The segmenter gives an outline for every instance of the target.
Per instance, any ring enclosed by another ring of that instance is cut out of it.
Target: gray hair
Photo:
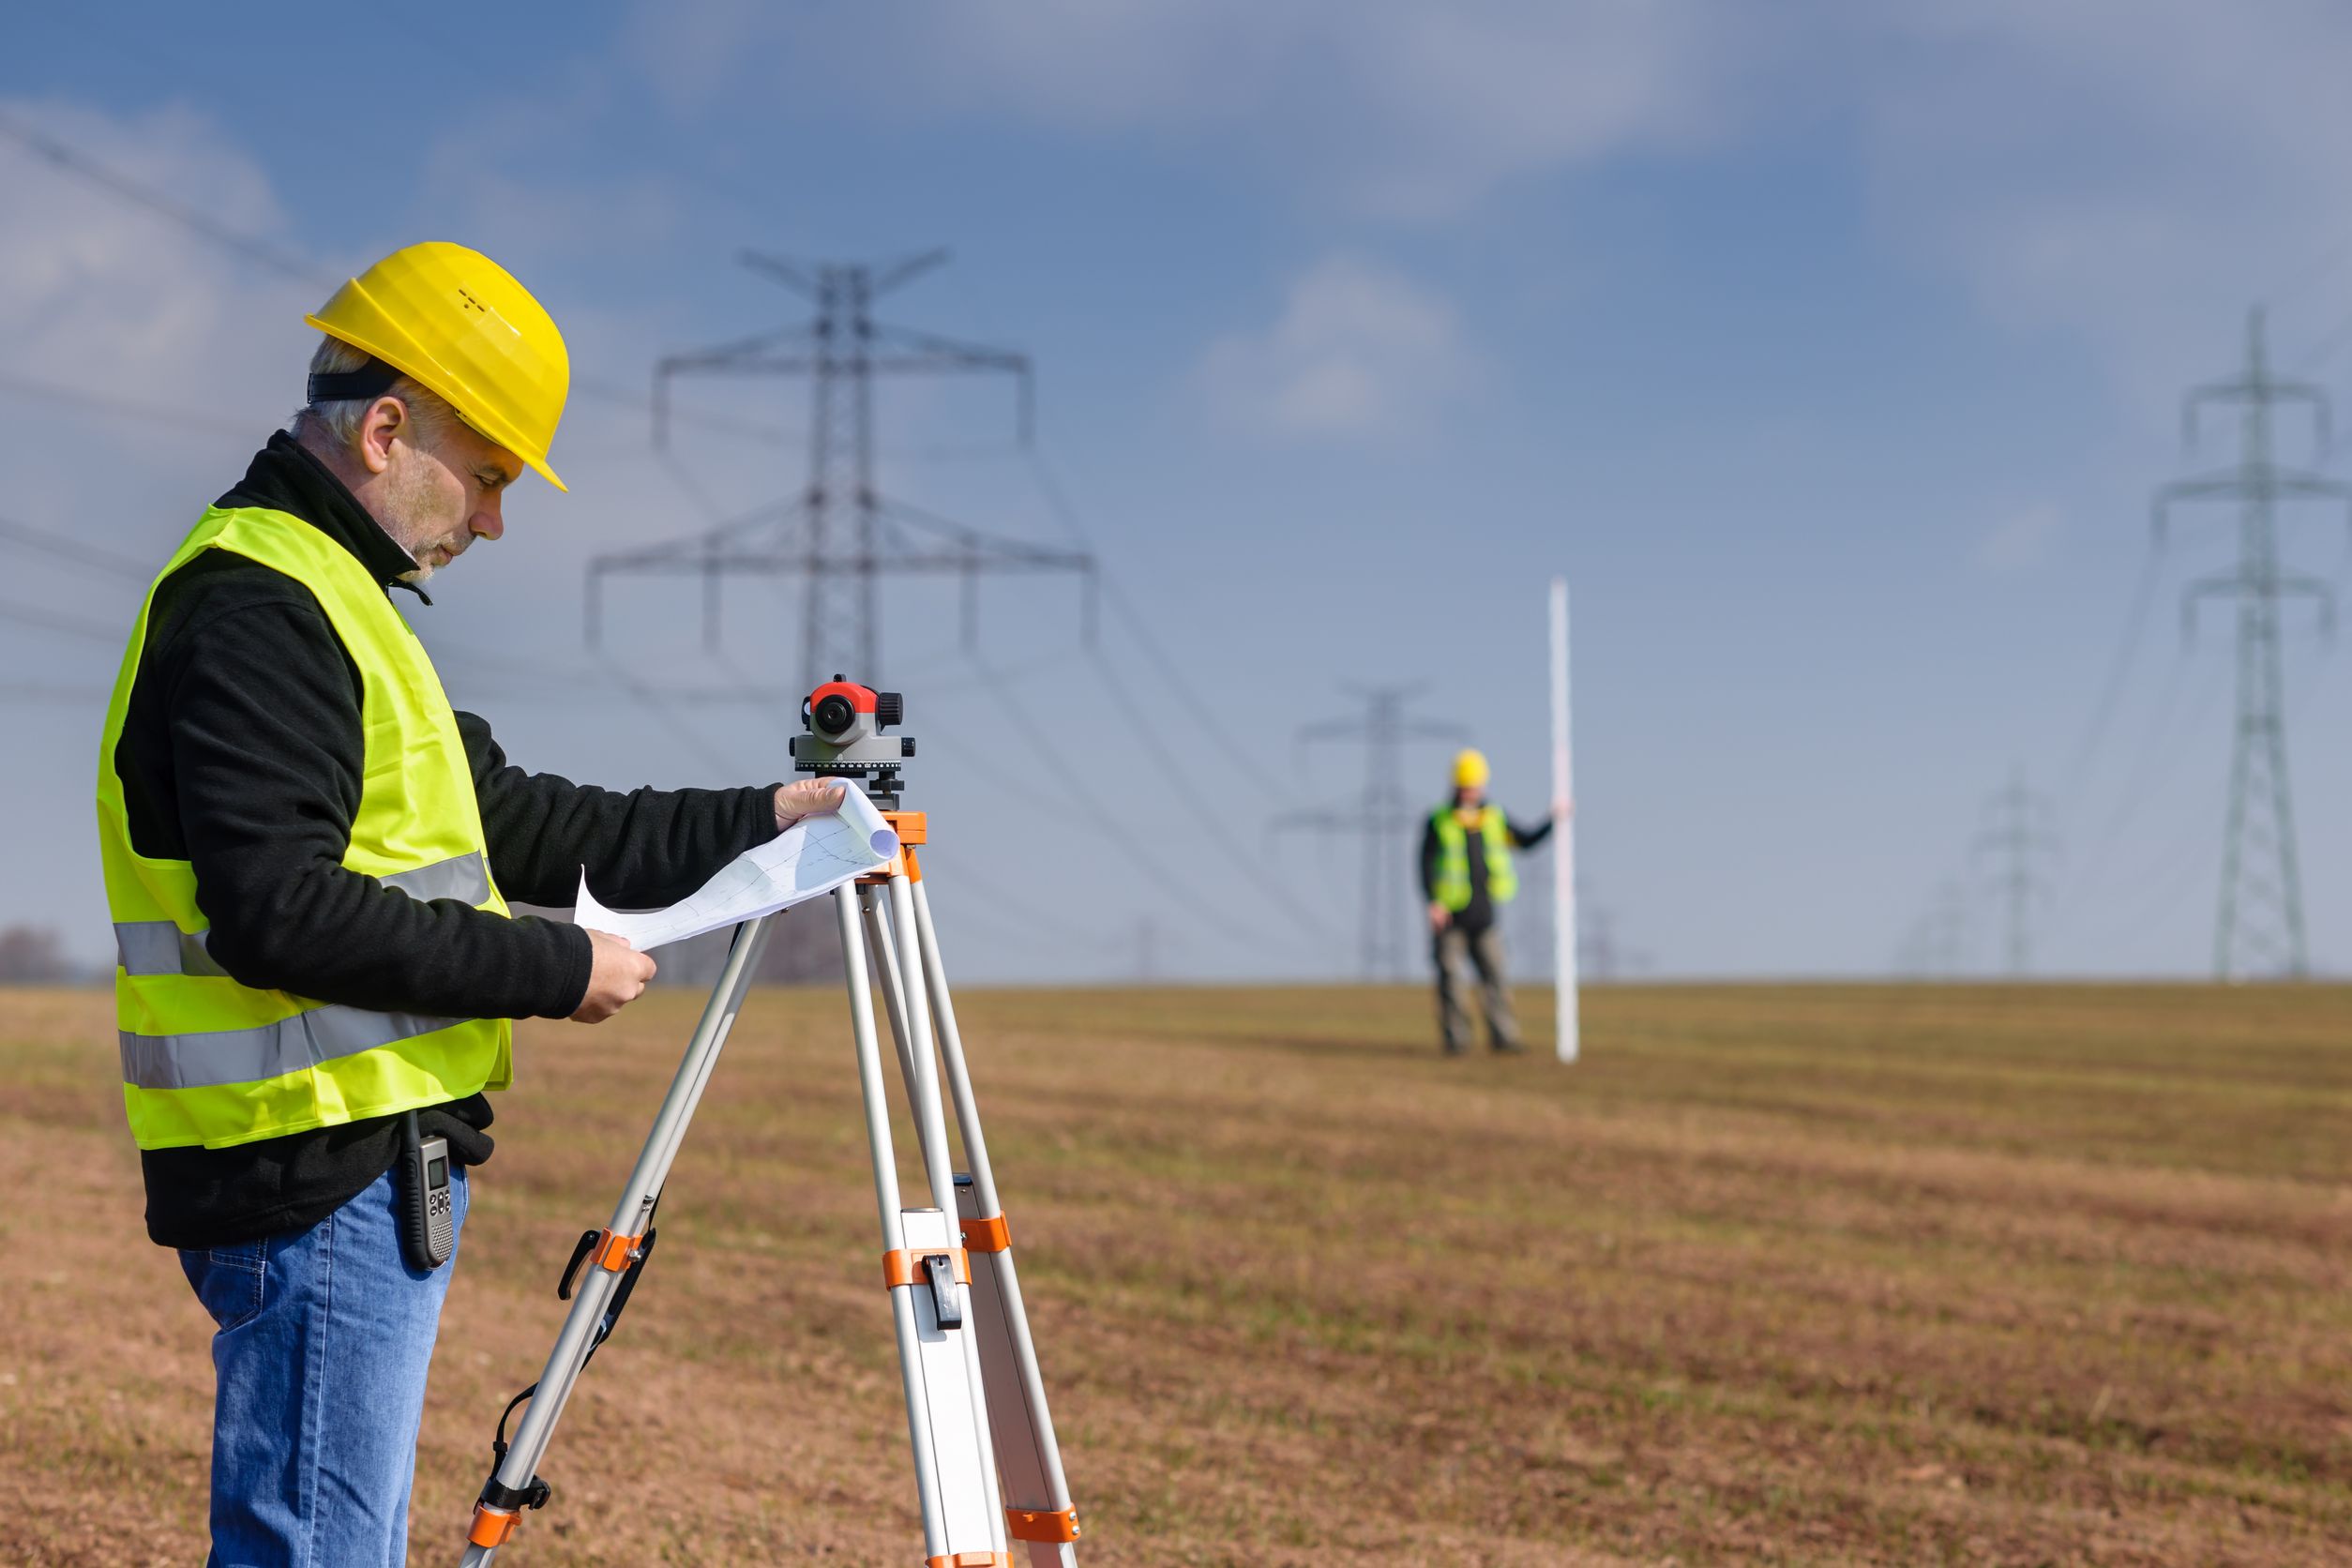
[[[299,409],[285,427],[293,436],[321,438],[347,450],[357,443],[366,413],[375,398],[321,401]],[[402,374],[384,394],[400,399],[427,439],[442,438],[461,421],[444,400]],[[368,352],[333,337],[323,338],[308,368],[312,375],[343,373],[361,369],[372,361]]]

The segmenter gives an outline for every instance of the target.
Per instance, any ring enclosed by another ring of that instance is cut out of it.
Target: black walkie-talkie
[[[455,1218],[447,1140],[438,1136],[423,1138],[416,1111],[405,1112],[400,1188],[401,1242],[404,1259],[413,1269],[430,1271],[445,1263],[454,1250]]]

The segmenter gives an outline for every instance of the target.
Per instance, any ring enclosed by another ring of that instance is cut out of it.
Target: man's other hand
[[[1429,927],[1433,934],[1442,932],[1450,923],[1451,913],[1443,903],[1432,900],[1427,906],[1426,912]]]
[[[836,811],[845,799],[846,786],[842,782],[810,778],[778,788],[774,798],[776,822],[779,834],[803,818]]]
[[[641,995],[657,970],[652,957],[635,951],[626,941],[591,928],[588,933],[594,949],[592,973],[583,1002],[570,1017],[573,1021],[595,1023],[603,1021]]]

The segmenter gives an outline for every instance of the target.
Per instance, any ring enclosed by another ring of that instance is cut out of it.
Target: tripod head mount
[[[910,736],[887,736],[882,731],[903,721],[903,698],[900,693],[877,691],[837,673],[831,681],[818,686],[804,701],[801,716],[807,733],[791,739],[795,772],[824,777],[855,777],[879,807],[897,809],[901,787],[901,764],[915,755],[915,740]]]

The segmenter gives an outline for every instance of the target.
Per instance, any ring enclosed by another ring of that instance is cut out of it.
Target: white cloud
[[[2043,563],[2066,521],[2060,507],[2046,501],[2017,507],[1994,524],[1980,540],[1975,554],[1978,566],[1995,573],[2018,573]]]
[[[988,113],[1059,128],[1147,135],[1211,150],[1276,173],[1357,210],[1416,219],[1456,214],[1511,177],[1633,148],[1687,143],[1717,130],[1781,33],[1750,8],[1714,0],[1358,0],[1337,5],[1256,0],[921,0],[884,7],[764,8],[735,0],[701,0],[644,8],[624,47],[674,108],[686,111],[753,78],[781,71],[789,95],[907,120]]]
[[[127,557],[158,562],[212,496],[233,484],[263,433],[296,403],[312,334],[300,321],[324,290],[274,276],[6,138],[0,141],[0,366],[16,384],[0,394],[0,468],[9,478],[7,516]],[[0,921],[55,925],[80,957],[97,957],[106,920],[86,801],[97,718],[121,651],[108,631],[129,626],[140,584],[14,544],[0,547],[0,597],[98,632],[87,637],[0,614],[0,659],[30,680],[76,694],[54,705],[6,704],[10,762],[0,781],[0,817],[27,827],[9,841],[11,874],[0,894]],[[173,107],[116,117],[53,99],[0,101],[0,111],[135,181],[236,230],[278,243],[289,225],[266,176],[199,112]],[[24,384],[62,384],[139,404],[186,411],[155,420],[25,394]],[[249,419],[254,436],[234,433]]]
[[[627,110],[633,87],[616,87],[617,67],[572,61],[537,81],[530,94],[500,97],[475,106],[461,117],[436,122],[407,202],[413,215],[405,232],[395,230],[387,245],[418,235],[454,239],[484,251],[521,278],[549,275],[591,255],[605,263],[665,261],[684,224],[685,198],[674,181],[626,169],[609,157],[581,161],[576,155],[582,143],[611,138],[631,141]]]
[[[276,415],[298,401],[300,369],[312,336],[300,318],[324,296],[321,287],[273,276],[11,140],[0,140],[0,204],[11,217],[0,229],[0,359],[18,373],[155,402],[177,397],[204,399],[215,414],[264,397]],[[14,100],[2,105],[13,119],[53,136],[98,164],[238,232],[273,239],[286,232],[286,218],[260,167],[194,112],[173,106],[118,119],[65,103]]]
[[[2061,329],[2085,341],[2135,396],[2168,402],[2185,379],[2228,369],[2243,309],[2343,239],[2343,165],[2352,146],[2352,11],[2302,0],[2250,8],[2183,0],[1967,0],[1938,7],[1874,8],[1859,36],[1865,66],[1853,71],[1875,204],[1890,233],[1921,258],[1958,278],[1991,319],[2028,330]],[[2350,280],[2338,275],[2330,316],[2342,313]]]
[[[2022,332],[2073,337],[2138,398],[2167,400],[2184,379],[2223,369],[2245,305],[2352,234],[2341,199],[2352,119],[2352,12],[2328,0],[2234,6],[2197,0],[1951,0],[1899,7],[1851,0],[1466,0],[1438,7],[1411,0],[907,0],[888,6],[763,8],[745,0],[688,0],[642,9],[622,51],[683,115],[757,84],[821,115],[844,112],[916,126],[980,116],[1099,138],[1123,137],[1257,173],[1311,206],[1406,222],[1455,219],[1510,185],[1644,153],[1703,155],[1792,131],[1840,137],[1863,173],[1868,209],[1889,241],[1962,287],[1987,319]],[[2282,341],[2317,337],[2352,300],[2352,269],[2339,269],[2325,319],[2283,324]]]
[[[1409,436],[1425,430],[1474,380],[1475,366],[1451,302],[1409,279],[1359,257],[1336,255],[1317,264],[1290,284],[1281,314],[1261,333],[1229,335],[1212,343],[1199,366],[1199,382],[1219,421],[1244,430],[1302,439]]]

